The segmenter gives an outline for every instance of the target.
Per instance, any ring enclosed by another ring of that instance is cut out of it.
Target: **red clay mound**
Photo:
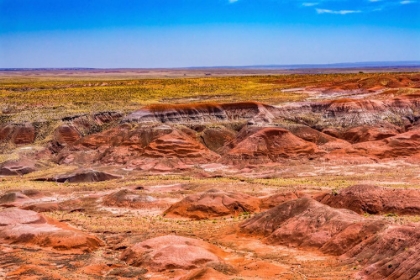
[[[263,213],[258,214],[241,225],[241,231],[251,234],[257,234],[266,236],[266,242],[270,244],[295,245],[301,247],[307,247],[318,248],[327,253],[335,255],[341,255],[360,242],[367,236],[376,233],[379,229],[383,227],[383,223],[367,220],[361,217],[352,211],[344,209],[335,209],[320,203],[308,197],[303,197],[296,200],[289,201],[282,204]]]
[[[174,204],[163,213],[169,217],[185,217],[193,219],[205,219],[215,217],[230,215],[237,215],[244,212],[253,212],[258,211],[260,202],[258,198],[243,194],[230,192],[227,193],[222,191],[214,190],[209,190],[209,191],[199,194],[190,195],[179,202]]]
[[[0,141],[10,141],[15,144],[30,144],[34,142],[35,140],[36,134],[35,129],[32,124],[28,123],[24,123],[26,124],[11,124],[3,125],[0,129]]]
[[[179,279],[182,280],[225,280],[232,279],[232,277],[230,277],[221,273],[210,267],[206,267],[204,268],[200,268],[192,271],[186,275]]]
[[[373,141],[360,143],[353,145],[354,151],[348,151],[351,152],[355,152],[360,155],[365,156],[372,156],[376,157],[380,159],[387,158],[392,158],[412,156],[420,152],[420,129],[404,133],[378,141]]]
[[[419,279],[420,275],[420,225],[416,225],[398,226],[394,225],[377,234],[367,238],[344,255],[341,258],[347,261],[359,261],[363,265],[370,265],[358,274],[364,276],[368,279]]]
[[[175,130],[169,134],[164,135],[151,142],[144,150],[142,156],[146,157],[157,158],[161,158],[163,157],[174,158],[193,159],[193,162],[198,163],[202,163],[211,161],[215,161],[220,157],[213,152],[209,150],[203,145],[197,141],[186,134],[182,132]]]
[[[82,137],[81,133],[77,130],[77,128],[71,125],[61,125],[55,130],[54,135],[54,139],[57,143],[61,145],[61,146],[70,145],[74,143]]]
[[[411,279],[419,279],[420,263],[418,260],[420,259],[420,244],[418,244],[408,248],[406,248],[404,252],[400,253],[393,257],[378,262],[368,266],[363,271],[358,274],[363,277],[370,279],[376,279],[380,280],[385,279],[396,279],[400,280]]]
[[[221,156],[211,151],[196,139],[181,130],[165,125],[138,125],[124,124],[101,133],[93,134],[83,138],[76,142],[73,146],[63,149],[57,156],[56,161],[59,163],[69,163],[74,162],[86,164],[99,162],[107,164],[126,164],[133,167],[137,166],[146,165],[146,161],[153,159],[157,159],[160,161],[166,159],[173,159],[180,160],[185,164],[207,163],[217,161]]]
[[[68,200],[60,202],[48,202],[32,203],[23,206],[23,209],[27,210],[31,210],[39,213],[46,212],[60,211],[71,212],[82,212],[86,209],[84,209],[83,201],[78,199],[71,199],[73,200]]]
[[[219,154],[223,152],[223,148],[234,140],[236,136],[236,133],[231,130],[228,129],[223,127],[218,127],[214,128],[212,127],[208,127],[210,128],[206,128],[201,132],[200,137],[205,146],[209,148],[211,150]]]
[[[109,180],[121,178],[120,176],[114,175],[108,173],[97,171],[89,170],[91,171],[84,171],[70,174],[58,175],[54,177],[50,178],[39,178],[35,180],[38,181],[50,181],[63,183],[66,182],[74,183],[83,182],[96,182]]]
[[[42,279],[61,280],[65,280],[65,276],[64,278],[58,271],[53,271],[52,269],[48,269],[38,265],[26,264],[19,267],[15,270],[8,273],[7,275],[7,279],[25,279],[30,280],[34,279],[35,280]]]
[[[262,128],[242,141],[226,155],[225,159],[227,160],[231,159],[242,160],[277,161],[281,158],[298,158],[302,156],[307,156],[314,155],[319,152],[317,146],[314,144],[297,137],[287,130],[280,128]]]
[[[357,143],[371,141],[380,140],[394,136],[400,133],[398,131],[396,128],[386,127],[360,126],[362,127],[356,127],[349,129],[343,133],[342,132],[341,138],[351,143]]]
[[[0,175],[10,176],[17,175],[23,175],[36,171],[36,164],[34,161],[30,160],[22,159],[18,159],[20,160],[12,160],[4,162],[0,164]]]
[[[8,192],[1,196],[0,197],[0,206],[7,207],[19,207],[26,203],[30,203],[34,200],[32,199],[21,192]]]
[[[24,210],[17,208],[7,208],[9,209],[5,209],[0,212],[0,226],[7,226],[17,224],[25,224],[44,223],[46,222],[45,218],[41,215],[35,212],[31,211]]]
[[[217,256],[223,255],[223,252],[215,246],[205,242],[195,239],[172,235],[168,235],[150,239],[137,244],[125,250],[121,256],[121,260],[125,261],[130,265],[146,267],[153,271],[162,271],[172,269],[178,269],[189,270],[198,268],[210,263],[219,263],[221,259]]]
[[[48,220],[41,215],[35,212],[27,210],[23,210],[16,208],[9,208],[0,212],[0,241],[6,243],[22,243],[30,245],[36,245],[45,248],[49,248],[76,253],[89,252],[98,248],[103,243],[97,238],[92,236],[71,228],[64,224],[50,219]]]
[[[364,213],[375,214],[391,213],[400,214],[420,214],[420,190],[394,189],[389,189],[375,186],[365,185],[356,185],[343,189],[337,194],[329,194],[316,198],[320,202],[335,208],[344,208],[352,210],[360,214]]]
[[[290,128],[290,130],[293,134],[302,139],[313,143],[317,145],[319,149],[328,152],[334,150],[340,149],[347,148],[351,147],[351,144],[341,139],[338,139],[339,137],[334,136],[318,131],[307,126],[300,126],[296,127]]]
[[[266,236],[265,241],[271,244],[295,245],[301,247],[315,247],[328,254],[339,255],[344,262],[353,264],[356,262],[366,267],[358,275],[369,279],[418,279],[420,270],[419,262],[420,226],[416,224],[406,225],[390,225],[379,219],[366,219],[347,209],[335,209],[317,202],[307,197],[306,197],[284,203],[266,212],[258,214],[241,225],[241,231],[251,234],[257,234]]]
[[[140,208],[146,208],[160,205],[157,199],[151,196],[145,195],[139,195],[133,192],[126,190],[121,190],[119,191],[108,195],[103,198],[103,204],[107,206],[116,207]]]
[[[260,207],[263,209],[267,209],[275,207],[287,201],[298,199],[298,198],[303,196],[303,194],[299,192],[283,192],[285,193],[280,193],[272,195],[268,197],[261,198],[261,202]]]

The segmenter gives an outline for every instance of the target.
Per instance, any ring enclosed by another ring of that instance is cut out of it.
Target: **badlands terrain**
[[[137,72],[60,70],[56,71],[0,71],[0,279],[299,279],[420,279],[420,72],[355,71],[344,73],[220,73],[216,71]]]

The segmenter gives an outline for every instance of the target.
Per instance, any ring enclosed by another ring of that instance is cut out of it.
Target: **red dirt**
[[[120,191],[113,193],[103,197],[102,201],[105,206],[116,207],[140,208],[150,208],[165,205],[157,199],[149,195],[140,194],[140,195],[135,193],[128,190],[120,190]]]
[[[195,239],[172,235],[153,238],[139,243],[138,243],[124,251],[121,257],[121,259],[132,265],[146,267],[154,271],[161,271],[169,269],[180,269],[189,270],[201,267],[210,262],[219,264],[220,260],[219,256],[224,254],[219,248],[205,242]]]
[[[390,226],[384,230],[372,236],[368,237],[362,242],[347,252],[342,258],[346,260],[357,260],[364,265],[369,265],[358,274],[369,279],[418,279],[420,271],[420,266],[418,261],[420,256],[419,250],[420,240],[420,225],[411,225],[409,226]]]
[[[121,178],[120,176],[114,175],[104,172],[90,170],[86,170],[70,174],[67,174],[57,175],[51,178],[37,178],[36,181],[48,181],[64,183],[65,182],[77,183],[80,182],[97,182],[111,180]]]
[[[356,185],[341,190],[335,194],[328,194],[320,196],[316,199],[322,203],[335,208],[344,208],[352,210],[360,214],[366,213],[373,214],[382,214],[386,213],[401,214],[420,214],[420,191],[413,189],[409,190],[405,189],[392,189],[368,185]]]
[[[358,143],[363,142],[380,140],[394,136],[400,133],[398,132],[397,128],[383,127],[361,126],[363,127],[357,127],[349,129],[344,132],[341,137],[345,140],[351,143]]]
[[[168,217],[185,217],[198,220],[229,215],[233,215],[235,216],[246,212],[251,213],[259,210],[260,201],[258,198],[243,194],[231,192],[226,192],[215,190],[210,190],[204,193],[191,195],[185,198],[179,202],[174,204],[164,212],[164,215]]]
[[[89,252],[98,248],[103,245],[102,241],[92,235],[86,234],[78,230],[71,228],[64,224],[51,219],[46,219],[41,215],[33,211],[27,210],[21,210],[17,208],[9,208],[0,212],[0,239],[2,243],[25,244],[30,246],[35,245],[44,248],[52,248],[59,251],[63,251],[77,253]]]
[[[345,252],[344,249],[354,246],[354,242],[361,241],[359,235],[365,231],[365,228],[372,229],[370,228],[378,229],[374,222],[366,221],[354,212],[348,210],[331,208],[312,199],[307,197],[303,197],[296,200],[289,201],[282,204],[263,213],[258,214],[241,225],[241,230],[249,234],[266,235],[266,242],[273,244],[293,245],[306,248],[317,248],[328,251],[330,254],[339,255]],[[356,229],[349,232],[345,230],[356,225]],[[335,242],[335,238],[339,238],[341,242]],[[343,233],[347,234],[343,239]]]
[[[37,167],[36,166],[36,162],[32,160],[24,159],[21,159],[17,160],[12,160],[6,161],[0,164],[0,175],[8,176],[11,175],[11,176],[16,175],[23,175],[36,171]]]
[[[30,123],[26,123],[22,124],[8,124],[0,127],[0,141],[10,141],[15,144],[19,145],[20,144],[30,144],[34,142],[36,136],[36,132],[34,126]]]
[[[262,129],[246,138],[234,147],[225,157],[225,161],[240,160],[247,160],[263,162],[277,161],[280,158],[295,158],[313,156],[319,152],[317,146],[314,144],[306,141],[295,136],[287,130],[279,128],[262,128]]]

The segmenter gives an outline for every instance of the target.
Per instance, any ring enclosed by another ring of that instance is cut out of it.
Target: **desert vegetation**
[[[367,73],[247,75],[201,75],[186,71],[186,76],[133,76],[129,74],[72,72],[58,73],[36,72],[0,73],[0,143],[0,278],[15,279],[419,279],[420,206],[420,74],[416,72],[392,73]]]

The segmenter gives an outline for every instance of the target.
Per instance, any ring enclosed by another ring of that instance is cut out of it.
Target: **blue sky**
[[[297,0],[141,0],[0,0],[0,67],[138,67],[169,67],[284,64],[300,64],[375,61],[397,61],[420,60],[420,0],[309,0],[305,1]]]

